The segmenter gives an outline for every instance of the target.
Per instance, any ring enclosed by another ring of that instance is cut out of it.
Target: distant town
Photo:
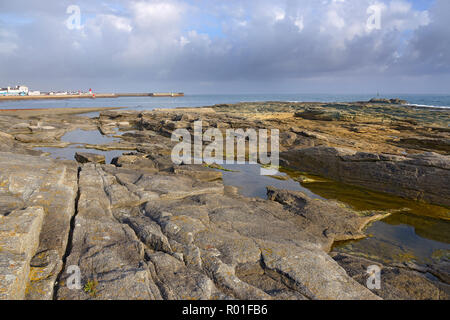
[[[92,89],[88,91],[57,91],[43,92],[30,90],[27,86],[17,85],[16,87],[10,87],[0,88],[0,100],[6,100],[10,99],[14,100],[27,99],[57,99],[80,98],[111,98],[137,96],[166,97],[181,97],[185,94],[181,92],[174,93],[172,92],[164,93],[98,93],[94,93]]]
[[[76,91],[69,92],[67,91],[60,91],[52,92],[54,91],[48,92],[34,91],[30,90],[27,86],[20,85],[16,85],[18,86],[12,87],[0,88],[0,96],[29,96],[52,95],[96,95],[92,92],[91,88],[88,92]]]

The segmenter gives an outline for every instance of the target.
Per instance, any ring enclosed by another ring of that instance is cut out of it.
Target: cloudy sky
[[[450,0],[169,0],[127,1],[123,0],[49,1],[0,1],[0,86],[23,83],[37,90],[85,89],[91,87],[99,91],[182,91],[191,93],[450,93]]]

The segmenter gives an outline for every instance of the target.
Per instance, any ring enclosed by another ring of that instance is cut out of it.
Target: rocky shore
[[[182,128],[192,130],[194,121],[202,120],[204,128],[279,129],[282,166],[405,198],[450,207],[450,148],[449,111],[436,112],[404,105],[403,101],[373,101],[369,103],[345,103],[339,104],[266,102],[214,106],[207,108],[145,111],[103,111],[96,118],[60,113],[0,114],[0,299],[50,300],[55,299],[322,299],[450,299],[450,260],[444,258],[437,264],[422,267],[411,263],[389,265],[332,250],[336,242],[367,237],[365,229],[370,223],[387,217],[391,213],[376,211],[361,213],[337,201],[312,198],[303,192],[282,190],[267,185],[267,199],[248,198],[239,194],[238,189],[224,184],[221,171],[202,165],[174,165],[170,156],[174,143],[170,138],[173,131]],[[85,148],[95,150],[128,150],[108,164],[102,155],[78,152],[73,160],[57,160],[34,148],[65,148],[70,143],[60,140],[67,132],[79,130],[96,130],[117,139],[105,144],[85,144]],[[380,265],[383,283],[381,290],[366,288],[367,269],[371,265]],[[80,267],[82,288],[69,289],[72,266]],[[440,218],[450,220],[448,213]]]

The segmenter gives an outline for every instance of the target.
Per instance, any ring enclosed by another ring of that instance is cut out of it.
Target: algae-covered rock
[[[327,147],[317,147],[288,151],[281,154],[282,158],[286,160],[289,167],[326,177],[341,182],[391,194],[415,200],[420,200],[442,205],[450,206],[450,161],[450,157],[432,153],[428,153],[420,155],[400,156],[360,152],[348,149]]]

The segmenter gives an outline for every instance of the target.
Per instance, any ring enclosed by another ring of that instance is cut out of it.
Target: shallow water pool
[[[49,153],[51,158],[66,160],[75,160],[75,153],[80,152],[97,154],[105,156],[106,163],[111,163],[112,159],[121,155],[126,152],[131,152],[128,150],[114,150],[104,151],[85,147],[85,144],[97,145],[107,144],[121,140],[111,136],[103,135],[97,130],[86,131],[78,129],[67,133],[61,138],[61,141],[70,143],[72,144],[64,148],[44,147],[37,147],[36,150]]]
[[[339,183],[319,177],[308,175],[295,171],[283,170],[279,177],[260,176],[260,165],[222,165],[225,169],[233,171],[223,171],[224,184],[238,187],[242,196],[267,198],[266,186],[271,186],[281,189],[296,191],[301,191],[313,198],[338,200],[358,211],[384,211],[389,210],[394,212],[391,216],[371,224],[366,230],[368,237],[361,240],[335,243],[334,251],[349,252],[383,262],[400,262],[413,261],[421,265],[435,262],[441,259],[450,259],[450,209],[443,207],[426,204]]]

